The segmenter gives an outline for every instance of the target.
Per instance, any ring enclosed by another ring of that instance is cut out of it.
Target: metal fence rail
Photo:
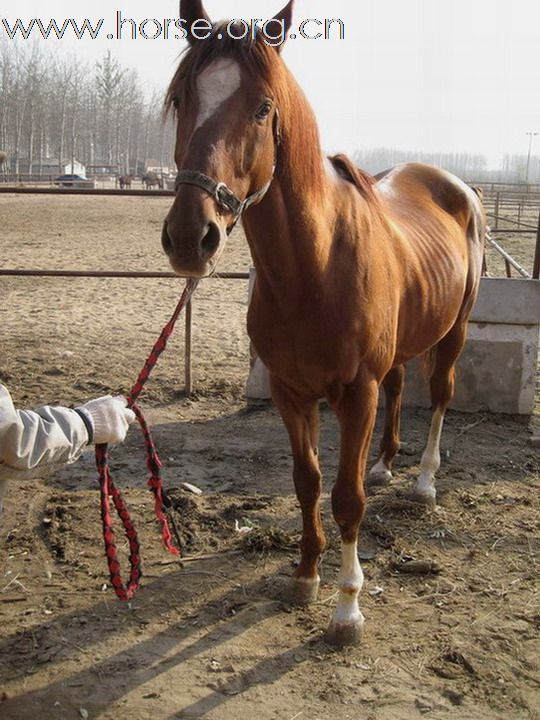
[[[54,277],[77,278],[124,278],[147,279],[181,279],[178,275],[173,272],[166,272],[150,271],[146,272],[132,271],[101,271],[83,270],[79,271],[71,270],[51,270],[29,269],[0,269],[0,276],[23,277]],[[210,276],[214,279],[235,280],[249,280],[249,273],[243,272],[223,272]]]
[[[29,269],[0,269],[0,277],[24,277],[65,278],[99,278],[134,279],[169,279],[182,280],[179,276],[172,272],[101,271],[47,270]],[[193,297],[186,306],[185,313],[184,367],[184,386],[186,396],[190,396],[193,391],[192,354]],[[220,280],[241,280],[248,281],[250,277],[250,272],[223,272],[214,274],[209,279]]]
[[[46,195],[68,195],[91,196],[132,197],[174,197],[175,193],[171,190],[122,190],[110,188],[95,188],[91,189],[71,187],[22,187],[0,186],[0,194]]]

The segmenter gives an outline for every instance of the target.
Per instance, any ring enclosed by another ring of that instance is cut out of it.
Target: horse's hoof
[[[363,616],[359,616],[361,617],[352,623],[342,624],[332,622],[329,627],[325,635],[325,641],[331,645],[340,648],[359,644],[363,638],[364,620]]]
[[[434,488],[430,490],[414,488],[408,496],[408,499],[413,502],[424,505],[427,509],[434,510],[436,507],[436,491]]]
[[[366,479],[366,488],[375,488],[386,487],[390,485],[393,479],[393,476],[391,471],[377,464],[369,473]]]
[[[306,605],[311,604],[317,601],[318,597],[320,583],[320,579],[314,579],[296,578],[293,581],[290,591],[290,600],[293,605]]]

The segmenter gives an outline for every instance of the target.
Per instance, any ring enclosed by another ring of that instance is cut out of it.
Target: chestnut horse
[[[339,646],[359,641],[364,620],[357,602],[364,578],[357,555],[358,534],[365,506],[364,478],[381,383],[386,393],[386,418],[379,459],[367,481],[386,484],[391,478],[392,463],[399,448],[399,416],[405,362],[429,351],[433,420],[414,493],[417,499],[433,507],[436,497],[434,477],[440,463],[439,444],[445,411],[453,395],[455,363],[464,346],[468,317],[476,298],[482,266],[484,214],[477,196],[462,181],[439,169],[419,164],[400,165],[375,180],[356,168],[345,156],[324,159],[313,112],[276,48],[266,43],[262,34],[242,41],[227,37],[227,25],[219,24],[205,41],[190,37],[190,46],[169,87],[167,105],[176,107],[178,121],[175,157],[178,169],[176,198],[163,227],[162,243],[172,266],[179,275],[200,279],[213,273],[235,222],[241,217],[258,276],[248,316],[248,332],[270,374],[273,397],[288,431],[294,460],[294,481],[303,516],[301,560],[294,579],[295,598],[306,603],[316,598],[319,584],[318,563],[326,542],[320,516],[321,475],[318,462],[319,400],[325,397],[339,420],[341,439],[339,470],[332,494],[333,513],[342,536],[342,557],[337,604],[326,638]],[[181,0],[181,15],[188,23],[207,18],[201,0]],[[274,20],[290,30],[293,5],[291,1]]]

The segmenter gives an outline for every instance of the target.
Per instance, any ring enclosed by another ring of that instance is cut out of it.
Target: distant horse
[[[164,183],[162,178],[155,173],[150,172],[143,175],[142,180],[143,185],[147,190],[155,187],[160,190],[164,190]]]
[[[133,177],[130,175],[122,175],[124,176],[119,176],[118,180],[119,184],[121,190],[131,189]]]
[[[454,368],[466,340],[467,320],[476,300],[481,272],[485,221],[480,198],[461,181],[443,170],[415,163],[398,166],[374,180],[342,155],[326,160],[322,155],[314,113],[276,50],[259,34],[256,39],[233,40],[224,26],[215,26],[211,37],[203,42],[194,37],[168,89],[167,106],[177,108],[177,196],[164,224],[162,243],[177,274],[201,279],[213,273],[234,224],[241,216],[258,276],[248,316],[248,330],[257,352],[269,370],[273,397],[289,433],[294,461],[294,480],[303,518],[301,561],[295,573],[294,591],[298,601],[314,601],[319,588],[318,563],[326,542],[320,516],[321,475],[318,462],[319,400],[325,397],[338,418],[341,436],[339,470],[332,494],[333,513],[342,536],[342,557],[337,604],[326,638],[339,646],[359,641],[364,620],[357,603],[363,577],[356,549],[365,503],[364,477],[381,384],[386,394],[386,416],[379,459],[367,478],[367,484],[387,484],[391,478],[392,463],[399,448],[399,416],[406,361],[428,352],[434,415],[413,496],[432,507],[436,501],[434,476],[440,464],[439,445],[445,412],[454,392]],[[189,28],[197,18],[207,18],[201,0],[182,0],[180,11]],[[290,31],[293,1],[276,18]],[[238,26],[230,34],[242,35]]]

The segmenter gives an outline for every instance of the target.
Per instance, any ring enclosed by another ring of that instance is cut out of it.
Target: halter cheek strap
[[[175,183],[175,192],[178,193],[180,186],[186,184],[199,187],[213,197],[218,206],[231,212],[233,216],[232,230],[247,209],[262,200],[268,191],[273,181],[277,164],[277,150],[281,142],[281,126],[279,113],[276,109],[274,120],[274,135],[275,157],[270,179],[262,188],[241,201],[236,195],[225,183],[217,181],[201,172],[194,170],[183,170],[178,173]]]

